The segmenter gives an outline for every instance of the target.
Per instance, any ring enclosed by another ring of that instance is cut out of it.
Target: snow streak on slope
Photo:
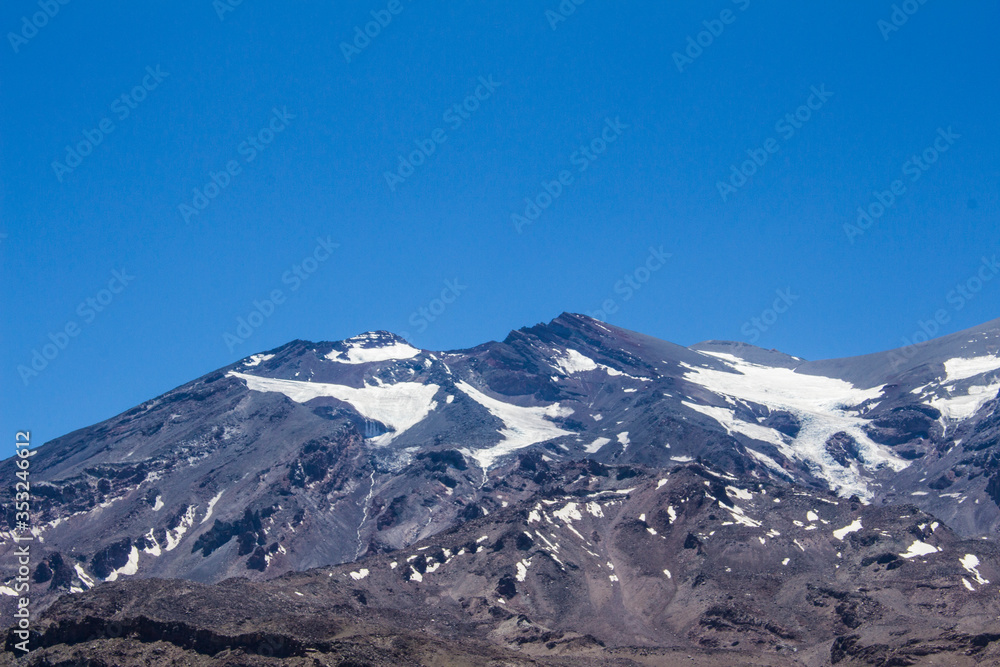
[[[865,468],[873,470],[887,465],[898,471],[909,465],[889,449],[870,440],[862,429],[865,422],[848,408],[879,397],[883,388],[859,389],[840,379],[796,373],[792,369],[769,367],[750,363],[733,355],[715,352],[703,352],[724,362],[737,372],[733,373],[681,364],[686,368],[685,379],[724,397],[761,404],[773,410],[784,410],[795,414],[802,424],[797,438],[791,439],[772,429],[738,419],[734,409],[684,404],[715,419],[729,431],[774,444],[786,458],[803,460],[810,464],[815,474],[827,480],[835,491],[844,496],[855,494],[862,498],[872,497],[862,472],[854,462],[849,468],[838,464],[826,450],[826,441],[837,432],[846,432],[858,442]]]
[[[484,394],[464,381],[456,383],[456,387],[485,408],[494,416],[501,420],[504,425],[500,430],[501,442],[491,447],[475,451],[467,449],[460,450],[466,455],[476,460],[484,470],[492,466],[496,460],[502,456],[522,448],[572,433],[561,429],[547,418],[569,416],[574,411],[557,403],[542,407],[523,407],[504,402]]]
[[[235,372],[228,373],[245,381],[249,390],[268,392],[278,392],[301,404],[318,397],[332,397],[348,403],[362,416],[382,423],[395,430],[370,440],[373,444],[384,445],[425,418],[438,404],[432,399],[439,389],[438,385],[401,382],[390,385],[367,386],[359,388],[342,385],[267,378]]]

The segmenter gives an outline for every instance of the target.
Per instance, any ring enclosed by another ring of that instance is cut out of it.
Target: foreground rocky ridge
[[[1000,580],[996,544],[986,540],[965,540],[913,506],[875,507],[817,492],[735,476],[695,463],[664,471],[582,462],[548,470],[553,482],[532,497],[394,552],[370,556],[350,565],[292,573],[263,583],[234,578],[214,585],[142,579],[103,584],[90,591],[60,598],[37,625],[36,650],[24,664],[182,664],[465,664],[469,665],[668,664],[850,665],[993,664],[1000,659],[999,605],[993,580]],[[526,457],[504,480],[512,489],[527,483],[536,472]]]

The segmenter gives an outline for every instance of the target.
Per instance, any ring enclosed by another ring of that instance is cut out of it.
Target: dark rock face
[[[889,353],[814,363],[750,346],[715,341],[686,348],[566,313],[552,322],[512,332],[504,341],[443,353],[416,350],[386,331],[334,343],[296,341],[204,376],[118,416],[43,445],[33,458],[33,520],[41,535],[31,576],[36,610],[107,581],[169,577],[210,584],[241,576],[252,586],[297,572],[351,563],[350,589],[342,603],[409,616],[417,603],[387,598],[389,590],[411,589],[449,569],[462,574],[435,593],[467,601],[440,641],[472,636],[504,651],[587,654],[632,636],[636,646],[691,646],[703,651],[762,650],[775,657],[837,637],[840,660],[909,660],[898,636],[875,631],[894,614],[911,614],[877,591],[909,590],[918,575],[943,578],[933,589],[913,588],[912,605],[929,605],[928,589],[962,619],[953,594],[979,596],[996,567],[990,548],[963,547],[962,554],[928,550],[940,534],[992,547],[1000,522],[1000,402],[999,321],[927,343],[901,361]],[[635,505],[633,489],[647,487],[664,479],[664,502]],[[935,642],[972,651],[989,630]],[[0,530],[14,525],[11,490],[4,487]],[[780,588],[799,552],[816,560]],[[783,594],[800,602],[788,607],[746,599]],[[395,557],[398,566],[385,578],[364,563],[384,565]],[[979,558],[978,574],[957,564],[966,553]],[[470,526],[490,526],[486,540],[461,531]],[[840,573],[850,571],[869,591],[846,585]],[[207,655],[184,643],[172,645],[186,657]],[[947,628],[932,613],[925,618],[929,632]],[[2,595],[0,613],[13,611],[14,596]],[[152,636],[137,619],[129,637]],[[646,587],[669,601],[659,612]],[[864,527],[831,538],[857,518]],[[12,558],[14,544],[0,543],[0,557]],[[679,490],[674,475],[697,480]],[[776,562],[767,544],[787,549]],[[602,528],[591,504],[614,526]],[[406,636],[405,622],[389,629]],[[1,467],[13,477],[13,460]]]
[[[801,424],[798,418],[793,414],[786,411],[778,410],[770,413],[763,423],[763,425],[774,429],[793,438],[797,437],[801,429]]]
[[[852,436],[845,432],[841,431],[834,434],[826,441],[826,450],[831,457],[840,465],[844,467],[850,466],[851,462],[857,462],[862,460],[860,449],[857,442]]]

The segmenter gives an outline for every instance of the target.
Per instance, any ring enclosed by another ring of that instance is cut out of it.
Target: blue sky
[[[752,0],[658,3],[563,2],[548,2],[436,3],[409,0],[329,3],[194,2],[102,3],[14,0],[0,10],[0,254],[3,275],[2,432],[31,428],[36,444],[111,416],[207,372],[292,339],[337,340],[371,329],[392,329],[428,350],[467,347],[568,312],[603,313],[608,322],[686,345],[710,338],[743,340],[809,358],[844,356],[897,347],[939,311],[947,311],[941,334],[996,318],[1000,279],[960,298],[955,294],[999,248],[998,9],[994,3],[801,3]],[[878,213],[882,215],[857,228],[858,207]]]

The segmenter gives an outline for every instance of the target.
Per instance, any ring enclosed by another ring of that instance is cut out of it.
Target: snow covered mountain
[[[36,534],[45,557],[33,577],[51,598],[124,578],[177,577],[210,584],[235,575],[254,579],[383,556],[451,531],[556,497],[576,481],[581,465],[610,467],[627,478],[705,465],[760,502],[752,489],[779,488],[873,511],[907,506],[948,528],[949,540],[992,538],[1000,525],[1000,320],[911,348],[852,358],[813,362],[740,343],[710,341],[686,348],[574,314],[564,314],[549,323],[514,331],[503,341],[450,352],[421,351],[389,332],[373,332],[335,343],[292,342],[211,373],[115,417],[45,444],[33,459]],[[732,524],[760,523],[755,539],[772,540],[762,526],[794,520],[783,515],[785,504],[765,504],[758,519],[727,508]],[[10,555],[13,512],[7,489],[0,555]],[[693,539],[710,544],[713,538],[692,529]],[[832,517],[823,533],[834,541]],[[13,476],[12,459],[0,464]]]

